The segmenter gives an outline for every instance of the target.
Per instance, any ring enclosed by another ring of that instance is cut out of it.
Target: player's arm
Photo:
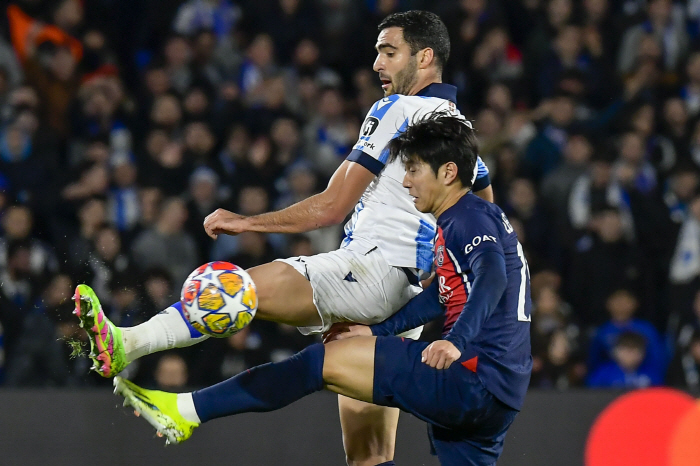
[[[489,172],[488,168],[479,156],[477,158],[477,163],[475,168],[477,171],[475,179],[472,188],[472,192],[483,199],[492,203],[494,202],[494,198],[492,186],[490,180]]]
[[[483,324],[493,312],[502,297],[507,285],[505,258],[502,253],[494,251],[486,251],[471,260],[471,267],[475,277],[467,300],[461,313],[450,331],[444,339],[453,344],[459,352],[463,352],[468,343],[479,333]]]
[[[467,302],[453,327],[443,340],[435,341],[422,351],[422,362],[437,369],[446,369],[461,356],[466,346],[479,332],[483,324],[496,307],[506,287],[507,279],[504,256],[500,253],[493,251],[486,251],[472,261],[472,269],[475,274],[475,278]]]
[[[396,335],[398,334],[425,324],[444,314],[444,309],[439,300],[439,293],[438,280],[433,280],[431,284],[423,291],[413,298],[395,313],[384,321],[380,323],[369,326],[373,335],[378,336]]]
[[[335,323],[328,332],[324,333],[324,344],[332,341],[361,336],[382,336],[395,335],[417,327],[431,321],[444,313],[444,309],[439,302],[439,295],[438,282],[434,280],[431,284],[385,321],[371,326],[347,322]]]
[[[301,201],[282,210],[246,217],[222,209],[218,209],[204,220],[204,228],[208,235],[214,239],[221,233],[234,235],[246,231],[253,231],[267,233],[300,233],[340,223],[353,208],[376,175],[362,164],[346,160],[340,166],[333,175],[326,189],[322,192]]]
[[[485,200],[492,203],[494,202],[494,198],[492,186],[489,184],[487,187],[478,191],[474,191],[474,195],[475,194]]]

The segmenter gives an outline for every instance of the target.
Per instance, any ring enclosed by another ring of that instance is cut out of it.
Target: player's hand
[[[246,217],[220,208],[215,211],[206,217],[203,224],[205,231],[212,239],[216,240],[219,234],[237,235],[241,233],[247,231],[247,226]]]
[[[345,322],[333,324],[331,327],[323,336],[323,344],[328,343],[332,341],[345,339],[360,336],[372,336],[372,332],[369,326],[352,323]]]
[[[423,350],[422,355],[422,362],[436,369],[446,369],[461,356],[461,352],[450,342],[446,340],[439,340],[432,343]]]

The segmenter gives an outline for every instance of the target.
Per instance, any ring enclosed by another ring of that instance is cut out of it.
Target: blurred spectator
[[[260,34],[254,38],[251,44],[246,51],[246,57],[241,66],[240,70],[239,85],[241,92],[245,97],[253,100],[258,99],[264,90],[263,82],[277,71],[277,67],[274,61],[274,43],[268,34]]]
[[[185,203],[180,198],[168,198],[163,203],[154,226],[144,231],[135,238],[132,247],[132,256],[136,264],[143,270],[155,267],[161,267],[167,270],[175,283],[181,284],[200,261],[197,253],[196,244],[191,235],[183,229],[187,218],[187,211]]]
[[[224,339],[210,339],[202,345],[203,349],[195,359],[192,374],[193,384],[199,386],[205,386],[231,377],[247,369],[270,360],[269,349],[263,344],[262,337],[256,329],[260,324],[256,319],[251,325]]]
[[[2,217],[2,226],[4,233],[0,238],[0,271],[9,266],[10,258],[9,248],[12,243],[22,243],[27,247],[29,273],[37,277],[41,277],[58,272],[59,265],[53,248],[33,235],[34,216],[29,207],[21,205],[15,205],[7,208]]]
[[[553,388],[559,390],[565,390],[572,387],[581,386],[586,371],[585,366],[575,354],[575,346],[563,330],[557,330],[551,336],[542,356],[533,356],[533,371],[530,386],[540,388]]]
[[[147,320],[150,316],[146,315],[139,293],[137,276],[133,272],[129,273],[121,273],[113,275],[109,283],[110,294],[112,299],[109,305],[102,305],[106,313],[110,320],[117,325],[127,327],[135,326]]]
[[[137,224],[140,216],[137,180],[138,171],[130,153],[120,152],[111,156],[110,162],[112,170],[111,176],[112,180],[112,187],[109,191],[108,200],[108,217],[111,223],[120,231],[127,232],[133,230]]]
[[[663,379],[659,374],[643,367],[642,362],[645,358],[648,346],[644,336],[634,332],[622,332],[617,338],[613,349],[612,360],[593,370],[587,381],[588,387],[609,388],[644,388],[654,385],[660,385]]]
[[[178,33],[187,36],[191,36],[203,29],[212,30],[218,38],[223,38],[231,33],[236,24],[241,19],[241,10],[237,5],[227,0],[189,0],[179,6],[173,25],[173,29]]]
[[[686,74],[689,81],[680,89],[680,96],[685,103],[688,113],[691,118],[697,116],[700,112],[700,52],[696,51],[691,53],[686,64]],[[695,2],[699,5],[700,3]]]
[[[675,72],[687,52],[689,40],[686,30],[684,13],[680,5],[674,6],[671,0],[650,0],[647,4],[647,17],[644,22],[628,29],[624,35],[619,53],[618,69],[619,73],[627,73],[632,69],[637,53],[638,48],[644,37],[648,35],[654,38],[660,46],[663,59],[663,67],[667,70]]]
[[[126,252],[122,252],[122,242],[118,230],[110,226],[103,226],[96,233],[94,237],[94,248],[88,260],[88,266],[85,282],[93,288],[100,298],[101,302],[110,305],[112,298],[110,284],[115,277],[126,275],[135,275],[138,271]]]
[[[599,47],[586,49],[584,39],[584,31],[578,25],[568,24],[560,29],[555,38],[551,50],[543,57],[538,82],[540,97],[547,98],[553,96],[562,77],[567,73],[577,73],[582,77],[582,82],[585,87],[585,94],[595,95],[601,91],[606,75],[606,71],[600,59],[603,52]]]
[[[547,262],[553,260],[557,254],[557,239],[548,233],[551,229],[545,210],[538,199],[534,185],[530,180],[523,178],[512,180],[506,203],[502,203],[503,209],[510,219],[517,218],[522,224],[530,250]]]
[[[175,291],[173,287],[173,279],[166,269],[157,267],[153,267],[145,271],[142,275],[142,279],[144,310],[145,317],[149,318],[171,305],[174,301],[174,293],[179,294],[179,288]]]
[[[589,170],[590,162],[593,152],[593,147],[587,136],[580,134],[574,134],[568,140],[563,153],[563,162],[543,179],[541,185],[541,199],[560,236],[564,237],[570,228],[567,215],[569,200],[575,182]]]
[[[610,294],[621,288],[628,288],[637,293],[647,292],[647,269],[642,255],[637,247],[625,239],[621,216],[618,210],[613,208],[606,208],[595,215],[592,224],[594,233],[582,237],[577,243],[572,262],[569,284],[570,301],[581,321],[585,326],[602,324],[605,319],[606,303]],[[644,313],[648,313],[650,303],[645,303]]]
[[[686,390],[694,396],[700,395],[700,332],[696,331],[688,343],[687,347],[677,353],[669,368],[666,381],[669,385]]]
[[[685,103],[680,97],[671,97],[664,102],[663,109],[663,117],[662,134],[666,136],[674,145],[675,151],[679,158],[686,159],[692,131],[691,123]]]
[[[315,33],[317,21],[313,9],[306,8],[305,2],[298,0],[278,0],[272,2],[272,7],[270,12],[261,18],[262,28],[266,33],[270,35],[274,43],[277,61],[283,65],[288,64],[292,59],[296,45]]]
[[[105,163],[99,163],[85,162],[78,170],[78,179],[66,185],[61,192],[62,198],[67,201],[74,202],[80,202],[94,196],[102,196],[106,195],[109,184],[109,171]]]
[[[79,208],[77,213],[78,225],[76,229],[72,231],[65,247],[67,257],[66,262],[68,268],[76,279],[81,282],[84,279],[83,270],[88,262],[91,253],[93,249],[93,244],[94,238],[99,229],[106,224],[107,215],[106,212],[106,202],[104,198],[100,197],[93,197],[86,200]]]
[[[219,178],[214,170],[204,166],[196,169],[191,175],[189,185],[189,199],[187,203],[188,214],[187,218],[186,229],[196,242],[199,253],[199,258],[206,261],[210,256],[209,252],[212,245],[212,241],[206,233],[203,227],[205,217],[214,212],[219,206],[221,200],[219,196]]]
[[[184,359],[179,355],[175,353],[171,353],[160,356],[155,369],[155,384],[158,389],[170,391],[174,391],[187,386],[188,380],[188,368]]]
[[[264,234],[255,232],[244,232],[239,235],[238,248],[238,254],[223,259],[246,269],[272,261],[278,257]]]
[[[571,96],[565,93],[559,93],[553,97],[547,105],[549,109],[546,120],[541,123],[538,133],[530,142],[527,147],[524,160],[528,171],[533,179],[538,182],[547,174],[558,166],[574,121],[575,102]]]
[[[637,297],[625,289],[618,289],[607,298],[606,304],[611,320],[597,329],[589,347],[588,364],[589,373],[594,374],[601,368],[611,361],[616,359],[616,345],[619,337],[626,332],[630,332],[640,335],[644,340],[643,352],[639,367],[645,374],[649,375],[654,384],[660,383],[667,366],[667,354],[664,345],[658,332],[650,322],[634,317],[639,305]]]
[[[186,125],[184,129],[184,150],[185,148],[184,158],[190,161],[196,166],[201,166],[210,164],[214,157],[214,152],[217,142],[211,128],[204,122],[195,121]]]
[[[78,333],[77,323],[70,322],[71,312],[73,308],[71,300],[73,286],[69,277],[65,275],[56,275],[49,283],[32,312],[27,314],[24,320],[24,326],[15,355],[8,363],[7,386],[56,386],[65,385],[68,381],[69,360],[66,348],[62,348],[60,338],[74,338]]]
[[[57,45],[51,42],[44,42],[38,46],[34,45],[35,37],[30,34],[27,39],[27,58],[24,64],[25,77],[27,82],[37,90],[44,108],[40,115],[44,118],[44,122],[61,138],[67,138],[69,134],[69,128],[66,116],[69,105],[78,89],[78,77],[76,73],[77,65],[76,57],[68,47]]]
[[[310,159],[319,170],[323,176],[329,178],[350,151],[357,138],[357,131],[351,132],[348,122],[344,119],[345,105],[343,97],[339,90],[334,88],[326,88],[320,92],[319,99],[318,114],[307,126],[305,131],[306,151]]]

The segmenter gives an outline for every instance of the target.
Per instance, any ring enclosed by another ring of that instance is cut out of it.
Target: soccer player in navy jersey
[[[332,330],[327,344],[313,344],[285,361],[261,365],[214,386],[190,393],[177,394],[143,389],[119,377],[115,378],[116,391],[171,442],[185,441],[200,423],[238,413],[279,409],[315,391],[326,389],[362,401],[399,408],[428,422],[432,448],[443,465],[494,465],[502,451],[506,432],[522,405],[533,365],[530,352],[530,291],[527,264],[516,235],[501,209],[469,192],[476,175],[476,145],[473,127],[461,117],[438,113],[424,118],[389,143],[390,158],[401,160],[407,169],[403,182],[419,211],[434,214],[438,224],[434,263],[437,277],[430,286],[384,322],[368,326],[350,325]],[[391,336],[431,320],[446,313],[443,339],[430,343]]]

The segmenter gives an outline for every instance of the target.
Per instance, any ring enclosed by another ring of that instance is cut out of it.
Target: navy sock
[[[393,461],[389,461],[376,465],[377,466],[395,466],[395,462],[392,460]]]
[[[202,423],[220,417],[247,412],[263,412],[279,409],[312,393],[323,389],[323,365],[325,350],[323,344],[317,343],[310,346],[286,360],[279,362],[266,364],[252,368],[218,384],[192,393],[193,401],[198,415]]]

